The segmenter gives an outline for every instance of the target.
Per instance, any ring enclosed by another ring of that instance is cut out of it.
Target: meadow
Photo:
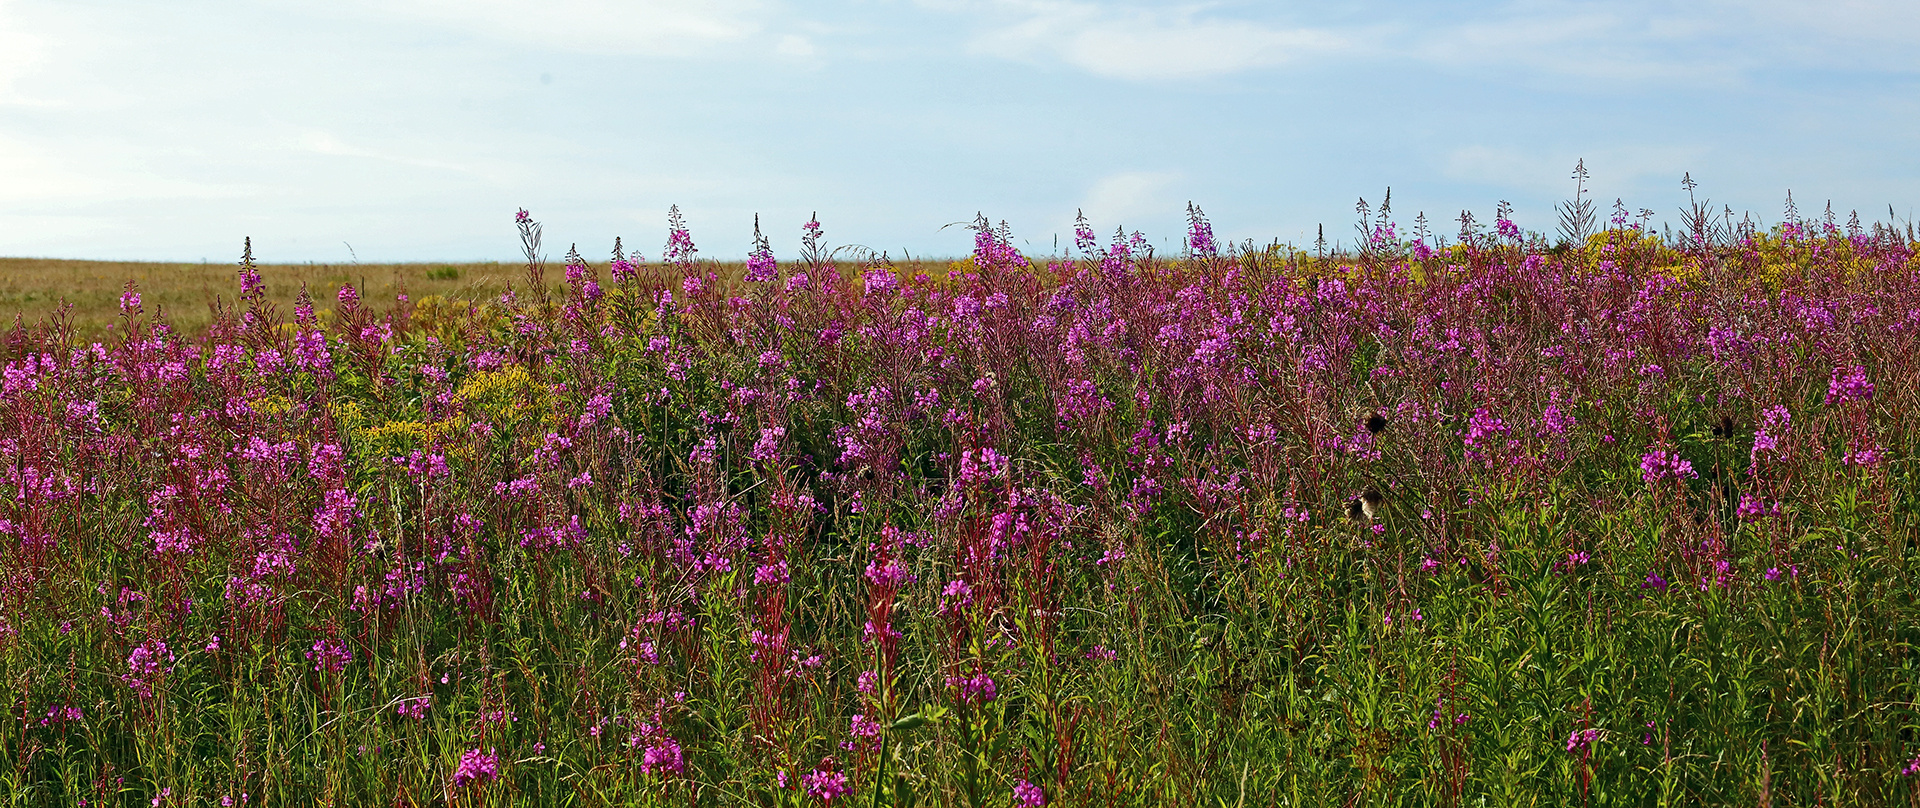
[[[1911,230],[1789,214],[1769,230],[1695,217],[1683,233],[1656,234],[1628,212],[1550,240],[1501,216],[1444,238],[1363,210],[1361,241],[1344,252],[1219,243],[1196,208],[1180,256],[1154,254],[1139,233],[1102,238],[1083,221],[1070,257],[1022,256],[1006,226],[977,221],[972,256],[938,264],[834,253],[808,221],[800,254],[779,261],[760,239],[744,265],[704,262],[677,214],[663,255],[543,258],[537,222],[520,213],[525,267],[431,279],[417,266],[366,281],[244,259],[184,292],[155,276],[112,288],[111,316],[25,317],[1,342],[0,464],[12,495],[0,505],[0,789],[12,805],[759,805],[763,806],[1886,805],[1919,803],[1920,479],[1920,264]]]
[[[109,339],[113,328],[121,324],[118,300],[128,280],[140,287],[147,314],[165,319],[172,329],[196,336],[203,334],[215,318],[215,303],[224,297],[230,303],[236,294],[234,265],[230,263],[176,263],[17,258],[0,257],[0,324],[36,323],[60,313],[63,304],[72,307],[64,314],[76,337],[88,342]],[[265,288],[263,300],[289,311],[303,288],[320,299],[332,299],[342,286],[351,285],[368,297],[392,302],[401,294],[469,301],[492,300],[525,275],[523,266],[490,263],[419,263],[411,264],[346,263],[340,264],[259,264],[257,270],[275,281]]]

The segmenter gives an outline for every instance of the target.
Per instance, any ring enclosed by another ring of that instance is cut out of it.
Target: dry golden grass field
[[[198,333],[210,320],[213,301],[231,301],[237,293],[237,267],[232,263],[166,263],[24,258],[0,258],[0,316],[8,326],[18,317],[31,325],[69,303],[76,337],[92,338],[108,333],[119,320],[118,299],[128,280],[136,284],[148,312],[159,312],[179,330]],[[429,295],[476,300],[496,297],[511,283],[524,284],[525,265],[493,263],[411,263],[403,264],[261,264],[269,298],[288,313],[303,285],[324,308],[343,284],[353,283],[370,303],[392,300],[402,292],[416,299]]]
[[[11,327],[17,319],[31,327],[67,304],[75,338],[93,341],[111,333],[120,319],[118,300],[128,281],[135,283],[147,313],[160,316],[184,334],[204,334],[215,302],[232,303],[238,291],[238,266],[232,262],[182,263],[0,257],[0,327]],[[432,295],[452,300],[493,301],[510,287],[527,287],[525,263],[428,263],[258,264],[269,300],[289,316],[300,290],[308,289],[320,310],[329,309],[340,287],[351,282],[370,305],[384,306],[403,293],[416,302]],[[945,272],[949,261],[920,259],[898,262],[895,268],[907,274]],[[727,284],[738,282],[744,271],[743,262],[704,262]],[[543,280],[557,292],[563,287],[563,261],[548,260]],[[596,264],[606,283],[604,262]]]

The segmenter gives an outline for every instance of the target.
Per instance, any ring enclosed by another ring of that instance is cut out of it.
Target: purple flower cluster
[[[671,208],[669,216],[669,231],[668,240],[663,250],[663,259],[670,263],[682,266],[691,266],[698,252],[682,216],[676,205]]]
[[[401,700],[396,706],[395,714],[414,720],[420,720],[424,718],[432,705],[432,698],[430,695]]]
[[[126,662],[128,673],[121,676],[122,681],[141,699],[151,699],[154,695],[153,686],[169,669],[175,658],[165,642],[155,639],[150,639],[133,649]]]
[[[498,778],[500,766],[499,756],[490,747],[485,753],[476,748],[467,751],[462,754],[453,776],[453,786],[464,787],[491,782]]]
[[[852,789],[846,773],[837,769],[831,757],[821,761],[818,767],[801,777],[804,790],[807,796],[814,798],[828,805],[832,805],[835,801],[851,794]]]
[[[1741,495],[1736,508],[1736,515],[1743,520],[1756,520],[1782,516],[1783,510],[1780,502],[1767,500],[1750,493]]]
[[[1642,480],[1650,484],[1669,479],[1677,480],[1694,478],[1698,476],[1690,462],[1682,458],[1675,452],[1665,449],[1653,449],[1643,456],[1640,462]]]
[[[1566,742],[1565,749],[1569,754],[1589,754],[1593,746],[1603,736],[1603,730],[1591,727],[1584,730],[1576,730],[1571,732]]]
[[[1187,246],[1191,254],[1200,258],[1211,258],[1217,256],[1219,251],[1211,224],[1199,207],[1190,202],[1187,209],[1189,225],[1187,235]]]
[[[1854,365],[1849,368],[1834,368],[1831,373],[1827,391],[1824,402],[1829,405],[1837,405],[1855,401],[1869,401],[1873,396],[1875,388],[1873,382],[1868,379],[1865,366]]]
[[[650,735],[642,754],[641,769],[644,774],[679,774],[685,771],[684,751],[676,740],[662,732],[655,732]]]
[[[754,245],[747,258],[745,270],[745,280],[752,283],[772,283],[778,280],[779,273],[777,261],[765,236],[761,233],[757,216],[755,216]]]
[[[311,648],[306,654],[306,659],[312,663],[314,672],[340,673],[353,659],[353,654],[342,641],[332,638],[323,638],[314,642]]]
[[[995,680],[986,673],[982,672],[966,677],[952,677],[947,680],[948,687],[953,690],[957,700],[963,703],[977,706],[992,702],[997,698],[997,686]]]

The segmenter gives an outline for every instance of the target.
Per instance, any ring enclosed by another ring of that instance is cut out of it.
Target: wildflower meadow
[[[1197,207],[1179,255],[1081,223],[1067,255],[1023,256],[1006,225],[978,219],[970,258],[931,264],[830,247],[817,220],[803,224],[800,254],[781,259],[759,237],[743,267],[703,260],[677,210],[664,252],[652,260],[623,248],[546,263],[532,215],[517,215],[527,274],[497,300],[366,298],[353,286],[281,309],[249,248],[204,331],[177,330],[128,284],[111,334],[83,343],[62,314],[6,332],[0,413],[0,796],[28,806],[654,806],[1899,805],[1920,803],[1920,474],[1920,264],[1911,227],[1788,212],[1768,228],[1696,205],[1680,231],[1658,232],[1624,206],[1605,219],[1577,200],[1556,237],[1462,214],[1457,235],[1362,206],[1360,239],[1348,249],[1221,243]]]

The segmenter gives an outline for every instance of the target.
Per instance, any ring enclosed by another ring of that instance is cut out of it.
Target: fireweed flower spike
[[[754,218],[754,244],[746,264],[746,281],[758,283],[771,283],[778,280],[778,266],[768,242],[761,231],[758,214]]]
[[[1565,748],[1569,754],[1589,754],[1595,742],[1601,738],[1603,732],[1598,728],[1590,728],[1583,730],[1576,730],[1570,733]]]
[[[1685,479],[1699,477],[1690,462],[1681,458],[1678,454],[1666,449],[1653,449],[1643,456],[1640,463],[1640,468],[1643,480],[1650,484],[1667,479]]]
[[[835,801],[850,794],[851,788],[847,775],[838,769],[833,757],[828,757],[821,760],[814,770],[801,777],[806,795],[831,806]]]
[[[669,233],[668,240],[663,250],[663,259],[678,266],[690,267],[698,251],[694,244],[684,218],[677,206],[672,205],[669,212]]]
[[[1194,257],[1202,259],[1210,259],[1218,256],[1218,248],[1215,242],[1213,230],[1205,215],[1197,205],[1190,202],[1186,208],[1189,225],[1187,236],[1187,248]]]
[[[135,648],[126,661],[127,673],[120,678],[141,700],[154,698],[154,685],[167,671],[176,659],[166,643],[158,640],[149,640]]]
[[[1093,260],[1099,257],[1099,248],[1097,236],[1085,217],[1083,211],[1076,210],[1074,247],[1085,260]]]
[[[335,639],[324,638],[316,641],[306,655],[306,659],[313,664],[313,670],[320,672],[339,673],[354,659],[351,651],[342,643]]]
[[[1824,402],[1829,405],[1836,405],[1854,401],[1867,401],[1873,397],[1875,386],[1867,377],[1865,366],[1855,365],[1847,369],[1833,368]]]
[[[462,754],[452,778],[453,785],[457,788],[492,782],[499,777],[500,763],[499,758],[494,749],[490,748],[484,753],[477,748],[466,751]]]
[[[239,264],[239,276],[241,288],[240,299],[252,301],[261,299],[264,295],[264,285],[260,274],[254,262],[250,236],[245,239],[242,259]]]

